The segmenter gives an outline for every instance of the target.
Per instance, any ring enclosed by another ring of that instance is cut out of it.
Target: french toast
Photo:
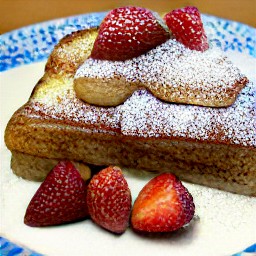
[[[15,174],[27,179],[42,180],[50,170],[51,161],[66,159],[87,164],[98,165],[116,165],[144,170],[160,172],[169,171],[173,172],[183,180],[244,195],[256,196],[256,164],[255,111],[255,85],[249,82],[241,91],[231,106],[217,108],[165,102],[153,96],[147,89],[139,87],[120,105],[113,107],[103,107],[86,103],[78,98],[73,88],[74,78],[78,69],[90,55],[94,41],[98,32],[97,27],[73,33],[62,39],[55,47],[46,64],[45,73],[35,87],[28,102],[14,113],[7,126],[5,133],[5,142],[8,148],[12,153],[12,168]],[[245,85],[247,79],[241,76],[240,83]],[[37,174],[40,167],[40,175]]]

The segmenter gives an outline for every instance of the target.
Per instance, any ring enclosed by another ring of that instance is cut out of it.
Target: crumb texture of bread
[[[118,165],[126,167],[159,172],[170,171],[176,174],[183,180],[240,194],[256,196],[256,153],[255,118],[256,114],[255,103],[255,84],[249,83],[242,89],[234,103],[229,107],[214,108],[181,104],[170,104],[156,98],[147,90],[140,88],[132,93],[123,104],[113,107],[101,107],[85,103],[77,97],[73,87],[75,73],[89,55],[97,32],[96,28],[77,32],[66,37],[57,44],[46,65],[46,72],[35,87],[28,102],[13,114],[5,130],[5,143],[13,155],[12,160],[12,168],[15,174],[27,179],[42,180],[58,159],[68,159],[75,162],[96,165]]]
[[[109,143],[109,142],[102,143],[94,139],[87,148],[87,154],[91,155],[87,158],[83,159],[87,162],[96,163],[102,165],[120,165],[118,166],[133,168],[140,172],[140,170],[155,172],[163,172],[170,171],[178,176],[182,180],[194,183],[235,193],[252,196],[256,196],[256,173],[252,165],[248,164],[247,168],[243,168],[243,164],[248,161],[244,161],[233,170],[222,169],[216,165],[211,165],[178,159],[166,154],[155,153],[154,150],[150,155],[150,151],[141,151],[141,147],[135,148],[133,142],[129,143],[131,147],[125,147],[125,149],[120,149],[120,144],[116,142]],[[47,159],[17,152],[12,152],[12,168],[15,174],[29,180],[42,181],[57,162],[57,160]],[[229,153],[229,157],[226,157],[227,161],[233,161],[233,155]],[[86,181],[90,176],[90,172],[85,172],[85,178],[83,177]],[[148,146],[148,150],[152,149],[152,146]],[[252,160],[256,160],[252,155]],[[142,148],[146,148],[144,144]],[[186,154],[189,154],[189,149]]]
[[[11,167],[13,171],[16,175],[28,180],[39,181],[43,181],[47,175],[54,167],[58,162],[57,160],[53,159],[49,159],[41,158],[30,155],[17,152],[12,152],[11,165]]]
[[[28,180],[37,181],[43,181],[51,170],[56,166],[59,160],[55,159],[51,159],[39,157],[14,151],[12,154],[11,163],[11,167],[13,171],[16,175]],[[82,163],[76,162],[72,162],[80,173],[82,177],[85,181],[90,179],[91,175],[91,171],[89,167],[86,165]]]

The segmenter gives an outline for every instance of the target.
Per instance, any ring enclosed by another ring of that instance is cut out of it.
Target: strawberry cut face
[[[134,204],[131,217],[132,226],[134,230],[142,232],[168,232],[175,231],[191,221],[193,217],[195,209],[192,196],[177,178],[176,176],[170,173],[164,173],[154,178],[146,184],[139,194]]]
[[[92,52],[91,57],[95,59],[119,61],[130,59],[138,56],[146,52],[169,39],[170,35],[169,31],[166,25],[150,11],[146,9],[138,7],[122,7],[113,10],[108,14],[100,25],[98,37],[96,38]]]

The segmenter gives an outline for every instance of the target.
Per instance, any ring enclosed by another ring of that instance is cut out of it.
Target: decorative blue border
[[[0,72],[22,65],[44,60],[48,57],[56,43],[65,35],[77,30],[91,27],[98,26],[106,14],[106,12],[99,13],[93,13],[69,17],[36,24],[15,30],[0,36],[0,47],[1,52],[0,59]],[[208,37],[211,43],[216,44],[226,51],[232,50],[242,52],[256,58],[256,29],[244,24],[207,15],[202,15],[203,20]]]
[[[229,51],[229,50],[241,52],[250,56],[256,58],[256,29],[245,24],[239,22],[218,18],[214,16],[207,15],[203,15],[202,17],[205,25],[205,28],[209,38],[212,42],[219,41],[220,47],[225,51]]]
[[[22,65],[45,60],[50,54],[55,44],[64,36],[78,30],[98,26],[106,14],[105,11],[101,13],[93,13],[65,18],[49,21],[21,28],[2,35],[0,37],[1,56],[0,57],[0,72]]]
[[[234,256],[247,256],[245,255],[249,256],[251,255],[251,256],[255,255],[254,256],[256,255],[256,243],[252,245],[241,252],[231,255]]]
[[[20,246],[13,243],[7,239],[0,236],[0,255],[3,256],[25,256],[23,255],[30,256],[43,256],[43,255],[31,250],[27,248],[24,248]],[[249,256],[250,255],[252,256],[256,254],[256,243],[238,253],[233,254],[232,256],[245,256],[245,254]]]
[[[27,248],[24,248],[15,244],[11,242],[7,239],[0,236],[0,255],[3,256],[42,256],[42,254],[37,253]]]

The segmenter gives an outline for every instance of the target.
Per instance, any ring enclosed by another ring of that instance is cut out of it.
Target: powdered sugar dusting
[[[235,90],[234,85],[242,80],[244,76],[237,67],[235,67],[217,48],[212,48],[204,52],[194,51],[187,48],[175,40],[171,39],[145,54],[127,61],[108,61],[96,60],[91,58],[85,61],[83,65],[77,71],[75,78],[82,77],[105,78],[123,77],[129,82],[134,82],[141,83],[147,87],[150,91],[160,93],[162,99],[169,101],[176,101],[177,99],[181,102],[197,104],[201,105],[201,102],[208,106],[213,105],[213,102],[224,102],[231,97],[235,97]]]
[[[118,108],[103,108],[84,103],[76,97],[73,87],[72,78],[71,81],[66,80],[60,85],[56,86],[56,90],[58,91],[58,94],[54,93],[55,89],[48,85],[46,87],[48,97],[39,97],[40,89],[38,93],[33,95],[33,97],[30,102],[24,109],[27,115],[31,117],[36,118],[55,119],[57,122],[72,125],[83,128],[88,128],[95,131],[102,132],[115,132],[120,130],[119,117],[120,114]],[[41,91],[45,91],[42,87]],[[54,84],[56,82],[50,81]]]
[[[256,128],[255,118],[256,114],[255,104],[256,94],[254,83],[249,83],[242,91],[236,101],[231,107],[225,108],[213,108],[179,104],[172,104],[163,102],[153,96],[152,94],[145,90],[136,91],[123,105],[108,108],[93,106],[85,103],[76,98],[74,91],[70,84],[66,89],[63,83],[63,90],[67,92],[61,94],[61,98],[56,99],[54,98],[33,99],[30,105],[25,108],[26,114],[35,118],[43,117],[47,119],[52,118],[59,122],[91,129],[100,132],[120,132],[124,135],[131,136],[146,137],[161,137],[212,142],[215,143],[224,143],[255,147],[256,145],[256,138],[255,134]]]
[[[234,144],[245,146],[256,146],[256,138],[255,133],[256,129],[255,116],[256,116],[255,105],[256,94],[254,85],[250,83],[243,90],[236,101],[231,107],[225,108],[213,108],[179,104],[171,104],[163,102],[156,98],[147,91],[143,90],[135,92],[132,97],[125,102],[122,109],[124,118],[122,118],[121,124],[122,134],[129,135],[144,137],[170,137],[180,139],[204,141],[218,143],[228,142]]]
[[[125,136],[144,137],[142,138],[154,137],[169,138],[181,140],[189,140],[205,142],[220,143],[236,145],[247,147],[256,147],[256,122],[255,118],[256,114],[256,92],[255,83],[250,82],[243,89],[238,96],[234,104],[230,107],[214,108],[180,104],[166,103],[154,97],[151,93],[146,90],[138,90],[123,104],[116,107],[99,107],[84,103],[76,97],[73,87],[73,78],[68,78],[70,79],[56,82],[52,78],[36,91],[25,109],[26,115],[38,118],[54,119],[58,122],[81,127],[95,132],[109,132],[120,133]],[[103,61],[101,65],[96,65],[91,68],[87,67],[92,76],[101,76],[110,77],[116,74],[116,72],[123,72],[129,80],[138,79],[138,75],[144,67],[131,65],[134,60],[129,60],[125,62],[127,66],[120,66],[115,62],[111,62],[117,69],[105,66],[109,62]],[[78,69],[77,76],[81,75],[86,69]],[[96,62],[89,60],[86,65]],[[229,79],[227,75],[223,74],[226,81]],[[141,56],[142,60],[146,56]],[[195,82],[197,77],[193,77]],[[47,97],[44,95],[47,91]]]

